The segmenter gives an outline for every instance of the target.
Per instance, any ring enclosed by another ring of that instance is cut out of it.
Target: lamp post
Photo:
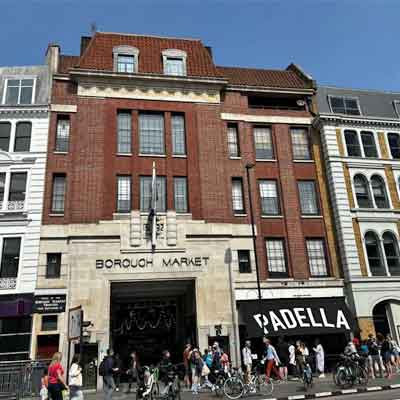
[[[253,163],[247,163],[245,167],[247,176],[248,192],[249,202],[251,222],[252,232],[253,246],[255,262],[256,272],[257,284],[258,298],[259,302],[259,306],[261,306],[262,295],[261,293],[260,278],[258,260],[256,245],[256,237],[254,223],[254,219],[252,199],[251,190],[250,175],[249,171],[256,165]]]

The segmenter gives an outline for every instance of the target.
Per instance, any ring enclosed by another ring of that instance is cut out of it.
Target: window
[[[25,201],[26,191],[27,173],[25,172],[14,172],[16,173],[11,173],[10,178],[10,185],[9,192],[8,201],[11,202]]]
[[[131,145],[131,139],[132,135],[131,130],[131,113],[127,111],[119,111],[117,115],[118,132],[117,135],[118,136],[117,141],[118,143],[117,148],[117,152],[121,154],[130,154],[132,150]]]
[[[386,191],[385,184],[384,180],[379,175],[375,175],[371,177],[371,185],[376,207],[379,208],[386,208],[386,209],[390,207]]]
[[[46,275],[46,278],[59,278],[61,274],[61,264],[62,254],[60,253],[47,253]]]
[[[242,178],[232,178],[232,204],[233,210],[235,214],[240,214],[245,212],[244,205],[243,193],[243,189]]]
[[[400,135],[397,133],[388,133],[388,140],[391,153],[392,157],[395,159],[400,159]]]
[[[188,212],[187,186],[187,178],[185,177],[175,177],[174,180],[174,203],[175,209],[177,213],[184,213]]]
[[[9,237],[3,239],[1,262],[0,278],[16,278],[18,275],[18,270],[20,255],[21,238],[17,237]]]
[[[331,96],[333,97],[329,97],[330,104],[332,112],[334,113],[352,115],[361,115],[360,109],[359,106],[358,99],[354,98],[336,97]]]
[[[365,131],[361,131],[361,139],[363,147],[365,157],[374,158],[378,157],[378,155],[375,141],[374,134],[371,132]]]
[[[35,79],[7,79],[5,99],[4,104],[33,104],[33,91]]]
[[[237,124],[228,124],[228,147],[229,157],[240,157],[240,149],[238,137],[238,128]]]
[[[25,360],[29,358],[32,332],[32,317],[20,315],[16,317],[4,317],[0,318],[0,356],[1,360]]]
[[[400,100],[395,100],[394,103],[394,107],[397,114],[400,119]]]
[[[261,206],[263,215],[280,215],[280,208],[278,194],[277,185],[276,181],[272,180],[259,180],[259,186],[261,201]]]
[[[70,125],[70,118],[67,116],[59,116],[57,117],[56,140],[56,145],[55,150],[58,152],[68,152],[69,148]]]
[[[66,179],[65,175],[54,175],[53,180],[52,206],[52,211],[53,213],[62,214],[64,213],[65,204],[65,193]]]
[[[382,237],[383,241],[383,246],[388,268],[390,275],[395,276],[400,275],[400,256],[397,238],[396,238],[394,234],[390,232],[385,232]]]
[[[353,180],[354,182],[355,196],[356,194],[357,203],[359,208],[372,208],[373,206],[368,183],[367,179],[362,175],[357,174],[359,175],[355,175]]]
[[[314,181],[298,181],[298,187],[300,199],[301,209],[302,215],[319,215],[319,209],[318,205],[316,189]]]
[[[136,60],[135,56],[131,55],[122,55],[122,54],[117,56],[117,72],[126,73],[135,73],[137,69],[136,68]]]
[[[0,173],[0,208],[1,210],[2,206],[1,202],[2,203],[4,199],[5,188],[5,184],[6,174],[4,173]]]
[[[347,151],[348,156],[353,157],[361,157],[361,150],[358,138],[357,131],[345,130],[344,133]]]
[[[172,139],[173,155],[186,155],[185,130],[185,123],[184,116],[177,114],[173,114],[171,118],[172,130]]]
[[[127,213],[131,211],[131,176],[117,176],[117,213]]]
[[[372,232],[367,232],[364,236],[367,255],[369,266],[370,271],[373,276],[382,276],[386,275],[384,264],[380,247],[379,240],[376,234]]]
[[[164,135],[164,116],[161,114],[139,114],[139,125],[140,147],[140,153],[145,154],[154,154],[158,155],[165,154]]]
[[[256,155],[256,159],[273,159],[274,155],[272,143],[271,129],[267,127],[255,127],[253,130],[255,145]]]
[[[239,269],[239,273],[251,273],[251,272],[250,251],[248,250],[238,250],[238,259]]]
[[[31,130],[32,126],[30,122],[19,122],[16,126],[15,140],[14,147],[14,152],[29,152],[30,148],[31,138]]]
[[[2,150],[8,152],[9,150],[10,141],[11,129],[11,124],[7,122],[4,122],[0,123],[0,150]]]
[[[306,242],[307,251],[309,263],[310,272],[311,276],[328,276],[328,272],[327,267],[324,241],[321,239],[307,239]]]
[[[283,277],[288,276],[287,272],[286,259],[285,247],[284,240],[280,239],[266,239],[266,245],[267,257],[268,269],[270,277]]]
[[[58,316],[56,315],[42,315],[42,323],[41,330],[44,331],[50,331],[57,330],[58,320]]]
[[[140,207],[142,212],[147,212],[151,209],[152,186],[152,177],[145,176],[140,178]],[[158,176],[156,178],[156,210],[160,212],[166,212],[166,178]]]
[[[304,128],[292,128],[291,131],[292,144],[292,148],[293,156],[294,160],[307,160],[311,159],[311,155],[309,141],[309,137],[308,130]]]
[[[170,57],[166,57],[165,62],[164,68],[164,72],[166,75],[183,76],[185,75],[184,61],[182,58]]]

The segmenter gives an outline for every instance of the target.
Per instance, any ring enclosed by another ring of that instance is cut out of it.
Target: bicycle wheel
[[[257,389],[260,393],[264,395],[268,395],[272,393],[274,389],[274,384],[272,380],[273,379],[268,378],[263,374],[264,375],[260,375],[256,376],[255,381],[256,379],[256,385]]]
[[[343,388],[344,388],[348,385],[348,381],[346,372],[343,370],[339,370],[336,377],[337,385]]]
[[[181,400],[181,388],[180,381],[178,376],[176,376],[175,379],[173,386],[173,390],[175,397],[176,400]]]
[[[152,393],[152,398],[156,398],[160,396],[159,384],[160,383],[156,382],[153,384]]]
[[[225,396],[232,400],[234,400],[238,399],[243,396],[244,390],[244,385],[241,379],[235,377],[231,377],[226,380],[224,384],[223,389]]]
[[[359,366],[356,369],[355,373],[356,375],[356,383],[363,386],[367,385],[369,377],[368,371],[367,370]]]
[[[222,397],[224,394],[223,385],[224,387],[224,378],[221,376],[219,376],[216,381],[214,385],[214,390],[217,397]]]

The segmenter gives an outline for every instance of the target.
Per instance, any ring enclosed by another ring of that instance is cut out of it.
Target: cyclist
[[[162,396],[166,394],[168,390],[168,375],[172,369],[173,365],[171,361],[171,356],[169,350],[164,350],[162,354],[162,358],[159,364],[160,379],[161,381],[165,386],[162,392]]]

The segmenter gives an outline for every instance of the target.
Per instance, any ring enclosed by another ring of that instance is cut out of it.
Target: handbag
[[[202,372],[201,374],[202,376],[206,376],[210,374],[210,370],[206,364],[204,364],[202,368]]]

